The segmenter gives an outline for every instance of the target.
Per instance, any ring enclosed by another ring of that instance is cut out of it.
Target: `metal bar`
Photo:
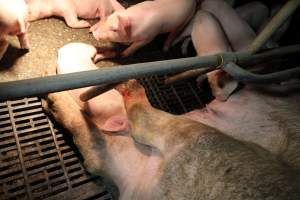
[[[60,148],[59,150],[59,145],[57,139],[57,135],[55,133],[54,128],[52,123],[47,116],[47,121],[49,125],[55,147],[55,151],[58,155],[60,162],[60,164],[62,168],[64,176],[64,180],[65,179],[67,184],[68,190],[69,190],[73,189],[71,187],[71,182],[69,177],[67,171],[64,160],[63,161],[63,157]]]
[[[119,82],[115,83],[109,84],[98,85],[100,86],[94,86],[81,94],[80,96],[80,100],[85,102],[86,101],[87,101],[95,97],[112,89],[119,84],[121,83]]]
[[[278,59],[289,55],[296,55],[300,53],[297,49],[299,45],[295,45],[293,46],[277,48],[270,50],[268,50],[259,54],[254,54],[252,58],[253,59],[246,59],[245,61],[245,58],[239,57],[239,61],[236,62],[240,64],[241,65],[245,65],[249,66],[253,65],[260,64],[263,62],[270,60],[274,60],[274,58]],[[191,70],[177,74],[168,78],[165,80],[165,84],[173,84],[179,81],[182,81],[188,78],[201,75],[208,72],[215,70],[215,69],[211,67],[212,68],[204,68],[193,70]],[[224,63],[228,62],[228,58],[227,60],[222,63]]]
[[[66,74],[62,74],[40,78],[36,78],[24,80],[15,81],[0,83],[0,101],[3,101],[7,99],[13,99],[40,95],[66,90],[102,84],[107,84],[124,81],[132,78],[136,78],[153,75],[160,75],[185,71],[190,69],[194,69],[200,66],[213,65],[218,65],[218,55],[202,58],[196,57],[152,62],[112,67],[107,67],[95,70],[85,71]]]
[[[271,20],[263,30],[255,39],[252,43],[250,47],[250,50],[253,54],[254,53],[258,52],[267,41],[278,29],[288,18],[288,17],[292,15],[300,4],[300,0],[289,0],[278,12]]]
[[[208,73],[214,69],[207,67],[199,69],[191,70],[177,74],[173,76],[171,76],[165,79],[164,83],[167,85],[172,84],[176,82],[181,81],[197,76]]]
[[[14,135],[17,149],[19,159],[23,175],[26,192],[28,199],[31,200],[33,199],[33,195],[29,184],[29,179],[27,171],[25,164],[24,158],[22,152],[22,150],[20,142],[20,138],[19,138],[17,129],[14,117],[13,109],[11,101],[7,101],[7,105],[10,119],[13,130]]]
[[[108,67],[95,70],[65,74],[62,74],[40,78],[36,78],[24,80],[14,81],[0,83],[0,101],[19,98],[42,95],[55,92],[102,84],[107,84],[124,81],[129,79],[157,75],[172,74],[204,67],[211,66],[215,68],[231,61],[235,62],[240,65],[252,63],[257,63],[276,58],[294,54],[299,55],[300,53],[300,45],[293,45],[295,46],[284,47],[275,49],[262,53],[253,55],[248,52],[231,52],[209,56],[185,58],[136,64],[113,67]]]
[[[256,74],[248,71],[240,67],[234,63],[230,62],[221,68],[229,74],[235,79],[241,82],[254,83],[271,83],[289,80],[289,79],[297,77],[300,75],[300,67],[298,67],[281,71],[267,74]]]

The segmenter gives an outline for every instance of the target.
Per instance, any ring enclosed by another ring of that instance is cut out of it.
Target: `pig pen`
[[[91,175],[84,169],[82,157],[73,143],[70,135],[53,120],[48,118],[41,106],[41,99],[37,97],[0,102],[0,199],[103,199],[112,199],[112,194],[108,192],[111,188],[105,186],[101,177]],[[30,23],[29,32],[30,51],[26,53],[19,49],[16,38],[11,38],[9,48],[0,63],[0,82],[46,76],[55,74],[58,49],[68,43],[73,42],[83,42],[99,46],[112,45],[106,42],[96,41],[88,31],[88,29],[69,29],[62,20],[51,18]],[[169,86],[163,84],[164,77],[153,76],[139,80],[146,89],[148,98],[153,106],[174,114],[181,114],[202,106],[208,96],[203,94],[196,86],[194,81],[187,81]],[[98,67],[152,61],[179,57],[179,53],[173,50],[167,53],[162,52],[163,37],[157,39],[139,51],[133,56],[127,59],[117,59],[98,62]]]

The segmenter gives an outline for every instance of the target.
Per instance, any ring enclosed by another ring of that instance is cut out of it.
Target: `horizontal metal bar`
[[[114,88],[119,84],[121,83],[119,82],[116,83],[106,84],[95,86],[92,87],[87,90],[88,91],[83,92],[80,96],[80,100],[85,102],[86,101],[87,101],[97,96],[110,90]]]
[[[215,70],[209,67],[205,68],[203,68],[199,69],[191,70],[177,74],[173,76],[171,76],[165,79],[164,83],[167,85],[173,84],[177,82],[181,81],[198,76],[205,74],[213,70]]]
[[[27,97],[43,95],[48,93],[74,89],[84,87],[102,84],[107,84],[124,81],[129,79],[145,77],[153,75],[159,75],[172,74],[195,69],[211,66],[214,68],[228,62],[235,62],[240,65],[252,63],[257,63],[276,58],[294,54],[299,55],[300,53],[300,45],[293,45],[295,46],[284,47],[275,49],[262,53],[253,55],[248,52],[231,52],[209,56],[201,57],[194,57],[168,60],[126,65],[114,67],[108,67],[95,70],[65,74],[62,74],[40,78],[36,78],[24,80],[6,82],[0,83],[0,101],[17,99]]]
[[[106,84],[124,81],[130,79],[153,75],[160,75],[172,73],[177,73],[191,69],[193,69],[210,64],[217,66],[219,61],[217,56],[211,56],[203,58],[195,57],[189,58],[143,63],[113,67],[107,67],[95,70],[85,71],[66,74],[62,74],[40,78],[36,78],[24,80],[13,81],[0,83],[0,101],[9,100],[20,98],[35,96],[66,90],[102,84]]]
[[[294,68],[281,71],[267,74],[256,74],[248,71],[240,67],[234,63],[230,62],[221,68],[229,74],[235,79],[241,82],[252,83],[258,83],[262,84],[278,82],[284,81],[288,80],[292,78],[299,77],[300,75],[300,67],[296,67]]]
[[[238,61],[236,62],[242,65],[244,64],[245,65],[249,66],[253,65],[260,64],[265,61],[275,58],[275,59],[285,57],[289,55],[296,55],[300,52],[296,49],[300,46],[296,45],[294,46],[284,47],[278,48],[264,52],[259,54],[253,55],[252,59],[247,59],[249,58],[247,55],[243,57],[241,56],[240,56]],[[216,69],[209,67],[207,68],[203,68],[199,69],[191,70],[177,74],[167,78],[165,81],[165,84],[173,84],[179,81],[180,81],[207,73]],[[227,59],[224,63],[228,62],[228,60]]]

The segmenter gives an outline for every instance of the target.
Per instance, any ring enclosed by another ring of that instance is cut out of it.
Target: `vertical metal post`
[[[300,4],[300,0],[289,0],[278,12],[271,20],[263,30],[255,39],[251,45],[250,47],[250,51],[251,53],[255,53],[261,49],[261,48],[266,42],[278,29],[288,18],[288,17],[292,15],[297,8],[298,8]]]

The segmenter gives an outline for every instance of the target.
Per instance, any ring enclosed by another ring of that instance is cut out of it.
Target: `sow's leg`
[[[113,132],[103,130],[89,117],[81,109],[68,92],[57,93],[49,94],[47,100],[42,102],[44,109],[51,113],[57,121],[70,131],[76,144],[84,158],[84,164],[87,170],[91,173],[103,176],[108,180],[113,182],[118,187],[120,194],[120,199],[124,199],[128,200],[135,199],[137,200],[142,199],[151,200],[156,193],[155,188],[159,187],[158,181],[161,175],[161,166],[164,158],[155,150],[146,146],[134,142],[129,132],[120,131],[120,132],[113,131]],[[117,123],[111,125],[118,125]]]

